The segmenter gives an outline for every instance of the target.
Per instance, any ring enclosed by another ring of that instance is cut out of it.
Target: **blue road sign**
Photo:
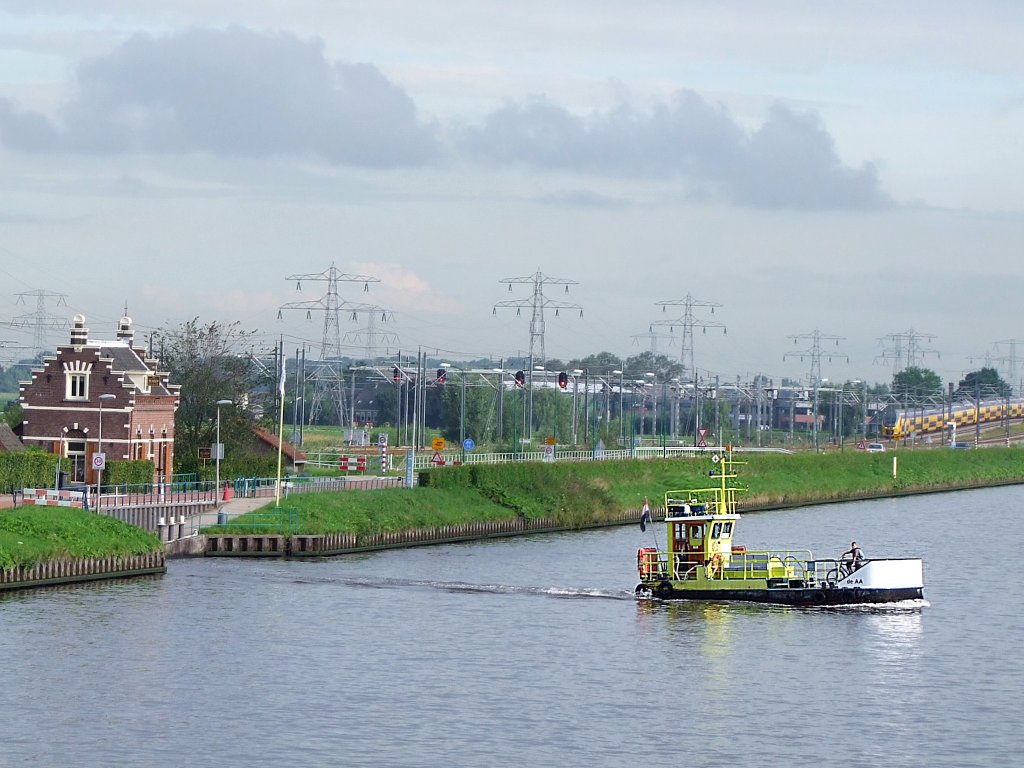
[[[475,448],[475,444],[474,440],[470,438],[466,438],[463,443],[463,448],[467,451],[471,451]]]

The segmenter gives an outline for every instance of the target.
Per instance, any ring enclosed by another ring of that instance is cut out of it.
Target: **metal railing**
[[[650,574],[668,573],[671,579],[681,581],[697,579],[698,571],[702,571],[709,580],[776,579],[787,581],[797,581],[807,584],[823,581],[827,573],[832,573],[831,581],[835,581],[836,560],[815,561],[810,550],[779,550],[751,551],[742,550],[706,558],[704,553],[680,552],[653,552],[647,554]]]
[[[437,452],[429,450],[418,450],[414,456],[414,470],[427,469],[438,466],[456,466],[464,464],[492,464],[530,462],[572,462],[683,457],[699,456],[722,450],[718,447],[667,446],[649,446],[601,451],[560,449],[554,445],[553,450],[500,452],[490,453],[447,450]],[[307,453],[307,466],[319,468],[337,468],[341,459],[352,454],[339,451],[322,451]],[[407,453],[395,452],[391,454],[394,472],[404,472],[407,462]],[[787,449],[755,448],[737,449],[737,451],[749,451],[793,453]],[[379,468],[379,458],[367,453],[369,467]]]
[[[297,508],[281,506],[266,512],[249,512],[245,514],[244,519],[222,520],[218,519],[216,527],[229,529],[229,533],[234,534],[242,531],[255,530],[267,530],[280,531],[284,533],[293,533],[297,531],[299,526]]]

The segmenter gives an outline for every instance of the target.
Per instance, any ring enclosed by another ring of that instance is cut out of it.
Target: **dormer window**
[[[66,375],[66,399],[71,400],[88,400],[88,373],[68,372]]]
[[[65,376],[65,400],[88,401],[89,393],[89,380],[92,364],[79,360],[72,360],[63,364]]]

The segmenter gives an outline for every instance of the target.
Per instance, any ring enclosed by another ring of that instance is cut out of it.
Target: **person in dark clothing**
[[[858,546],[856,541],[851,541],[851,548],[842,554],[841,558],[846,574],[852,573],[862,565],[864,560],[862,551]]]

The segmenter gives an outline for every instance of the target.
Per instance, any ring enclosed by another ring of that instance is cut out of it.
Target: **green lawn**
[[[73,508],[24,506],[16,509],[0,511],[0,568],[9,569],[16,565],[32,565],[35,561],[68,557],[95,557],[137,554],[160,550],[163,545],[156,536],[116,519]]]
[[[476,520],[510,519],[518,516],[554,519],[567,526],[579,526],[616,518],[623,510],[640,508],[646,495],[654,506],[661,506],[665,491],[717,485],[707,473],[715,467],[708,455],[697,459],[679,458],[665,460],[589,462],[574,464],[516,464],[468,466],[430,470],[422,476],[423,488],[296,495],[285,504],[298,512],[298,532],[367,534],[421,527],[431,527]],[[738,495],[741,508],[756,508],[839,500],[861,495],[919,491],[1007,482],[1024,482],[1024,448],[991,448],[977,451],[901,451],[871,454],[855,450],[825,454],[738,454],[739,485],[749,490]],[[246,532],[235,526],[225,529],[206,529],[210,532]],[[892,478],[893,457],[898,459],[898,475]]]

